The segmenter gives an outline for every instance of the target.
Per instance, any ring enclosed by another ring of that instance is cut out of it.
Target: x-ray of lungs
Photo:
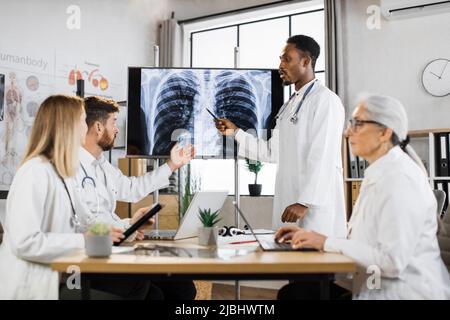
[[[178,141],[184,144],[188,142],[195,146],[197,155],[203,157],[219,157],[223,155],[225,145],[224,140],[215,127],[214,119],[207,109],[219,118],[226,118],[230,120],[243,130],[252,130],[256,136],[261,136],[263,129],[267,129],[272,111],[272,70],[195,69],[142,69],[141,78],[141,111],[145,116],[147,143],[145,147],[147,154],[153,156],[164,156],[168,155],[173,144]],[[231,147],[235,146],[231,141]]]

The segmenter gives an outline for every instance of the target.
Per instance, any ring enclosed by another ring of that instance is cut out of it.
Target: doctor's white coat
[[[84,210],[79,210],[88,214],[81,217],[84,225],[101,222],[111,224],[123,229],[128,229],[130,222],[130,218],[122,219],[115,213],[117,201],[131,202],[136,203],[152,192],[169,185],[172,172],[168,164],[163,164],[155,170],[138,177],[129,177],[124,175],[119,168],[115,167],[104,158],[103,154],[98,160],[91,154],[87,150],[82,147],[79,154],[81,166],[74,178],[70,179],[74,186],[75,191],[84,206]],[[86,173],[89,178],[90,181],[86,180]]]
[[[37,157],[28,161],[20,167],[15,176],[8,196],[5,216],[0,217],[5,231],[3,241],[0,247],[0,299],[58,299],[59,279],[58,273],[51,270],[49,263],[56,258],[77,250],[84,248],[84,234],[76,234],[70,223],[72,211],[68,196],[60,179],[50,163],[42,158]],[[71,194],[73,198],[73,192],[68,184]]]
[[[302,107],[298,113],[298,120],[295,124],[289,121],[310,82],[299,90],[297,97],[292,99],[281,108],[276,126],[269,141],[258,139],[240,129],[236,134],[235,139],[239,144],[239,156],[266,162],[278,163],[277,170],[273,212],[272,228],[276,230],[282,225],[281,217],[286,207],[296,203],[306,204],[309,208],[304,220],[299,220],[299,226],[330,236],[346,236],[346,219],[344,199],[341,148],[342,137],[345,118],[343,106],[339,97],[327,88],[317,81],[311,91],[307,96]]]
[[[384,156],[374,162],[366,169],[364,181],[350,221],[348,239],[328,238],[325,243],[325,251],[342,253],[356,261],[358,267],[352,281],[351,277],[341,279],[338,284],[352,290],[354,299],[450,299],[450,280],[448,272],[441,258],[436,235],[437,229],[437,204],[426,176],[407,154],[398,147],[394,147]],[[381,280],[378,288],[372,279],[375,272],[381,272]]]

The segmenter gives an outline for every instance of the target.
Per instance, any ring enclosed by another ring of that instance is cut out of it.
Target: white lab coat
[[[6,213],[2,218],[2,223],[5,231],[3,242],[0,246],[0,299],[58,299],[59,274],[51,270],[49,263],[54,259],[80,249],[84,248],[84,234],[76,234],[70,223],[72,212],[68,196],[60,179],[49,162],[39,157],[36,157],[28,161],[19,168],[12,183],[7,200]],[[74,191],[69,189],[71,193],[72,196]]]
[[[115,213],[116,205],[116,201],[133,202],[137,202],[155,190],[165,187],[169,185],[169,178],[173,172],[166,163],[157,169],[142,176],[136,177],[129,177],[124,175],[120,170],[109,163],[103,156],[98,160],[84,148],[80,148],[80,163],[85,168],[87,175],[93,179],[95,183],[95,189],[90,179],[85,179],[86,175],[81,166],[76,175],[72,180],[75,189],[84,204],[88,208],[82,212],[89,212],[88,216],[81,217],[85,226],[96,222],[102,222],[111,224],[124,229],[129,227],[129,219],[122,219]],[[85,181],[83,187],[83,178]]]
[[[298,113],[298,120],[295,125],[289,120],[310,82],[300,89],[297,97],[283,106],[270,140],[256,139],[251,135],[240,130],[236,134],[235,138],[239,143],[239,156],[267,162],[278,163],[277,170],[274,200],[272,228],[276,230],[282,225],[281,217],[286,207],[295,203],[299,203],[309,206],[308,211],[304,219],[298,221],[300,226],[327,235],[342,236],[346,235],[346,218],[344,200],[341,149],[341,142],[345,118],[343,106],[338,96],[317,81],[313,88],[306,98],[302,107]]]
[[[352,281],[349,275],[337,283],[352,290],[354,299],[450,299],[450,281],[448,272],[441,258],[436,235],[437,229],[437,205],[426,176],[413,160],[398,147],[394,147],[384,156],[375,161],[366,169],[364,181],[350,221],[348,239],[327,238],[324,251],[341,253],[357,261],[358,269]],[[369,289],[367,279],[371,285],[375,283],[371,277],[377,267],[381,273],[381,286],[379,290]]]

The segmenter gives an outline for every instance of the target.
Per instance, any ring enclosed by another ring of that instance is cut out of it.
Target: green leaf
[[[204,227],[212,227],[222,220],[219,217],[219,210],[215,211],[216,212],[211,213],[211,209],[200,209],[199,207],[199,212],[198,216]]]
[[[246,163],[246,166],[249,171],[255,174],[255,184],[257,184],[257,180],[258,174],[261,170],[263,166],[263,164],[259,161],[257,161],[251,160],[247,158],[245,159]]]
[[[110,227],[108,224],[102,223],[97,223],[93,224],[89,227],[88,232],[93,235],[103,236],[105,235],[109,235],[110,233]]]
[[[259,161],[255,161],[247,159],[246,160],[246,166],[249,171],[256,174],[260,172],[263,166],[263,164]]]

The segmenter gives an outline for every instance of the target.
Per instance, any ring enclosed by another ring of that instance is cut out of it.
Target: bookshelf
[[[423,162],[427,169],[429,181],[432,188],[436,189],[439,184],[448,186],[444,190],[448,194],[450,191],[450,176],[441,176],[437,175],[436,164],[436,135],[442,133],[449,134],[450,139],[450,128],[445,129],[435,129],[413,130],[408,133],[411,140],[410,144],[415,150]],[[344,187],[346,207],[347,217],[349,219],[351,215],[355,199],[359,194],[359,188],[364,178],[352,178],[350,174],[349,153],[347,138],[343,137],[342,151],[344,168]],[[449,144],[446,148],[450,148]],[[447,198],[447,204],[449,201],[447,196]]]

